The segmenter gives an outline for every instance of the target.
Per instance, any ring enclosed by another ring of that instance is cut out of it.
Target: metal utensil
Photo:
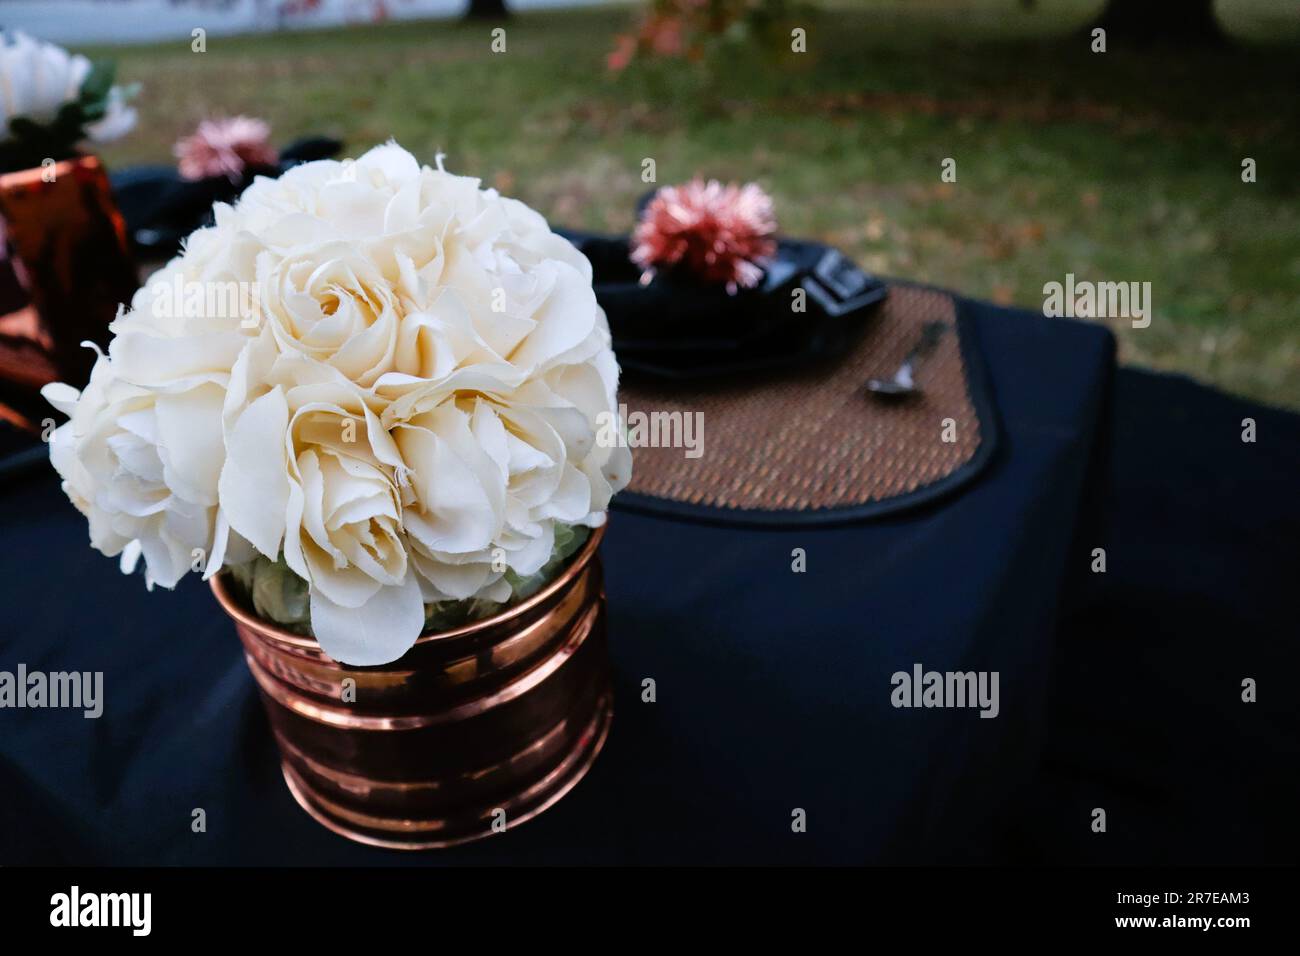
[[[914,380],[914,374],[920,359],[932,350],[948,327],[946,323],[939,321],[930,321],[923,326],[917,342],[891,379],[872,378],[866,382],[865,387],[868,391],[880,397],[897,398],[913,395],[920,391]]]

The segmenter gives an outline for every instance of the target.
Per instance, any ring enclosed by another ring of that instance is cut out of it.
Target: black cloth
[[[340,141],[326,137],[309,137],[294,141],[282,150],[274,167],[249,169],[235,182],[222,175],[191,181],[181,176],[176,166],[154,165],[131,166],[111,173],[110,180],[116,202],[125,222],[128,235],[137,254],[145,258],[164,259],[177,253],[184,239],[196,230],[212,223],[214,202],[234,203],[258,175],[276,176],[300,163],[334,157],[343,147]]]
[[[1300,858],[1300,711],[1293,679],[1300,670],[1294,591],[1300,566],[1300,416],[1220,394],[1182,377],[1121,370],[1109,412],[1103,472],[1089,490],[1096,521],[1085,522],[1066,582],[1044,768],[1020,813],[1019,855],[1028,860],[1126,864],[1295,864]],[[1095,835],[1087,824],[1098,806],[1107,811],[1107,832]],[[1103,575],[1091,571],[1093,548],[1105,548],[1108,568]],[[1242,682],[1256,681],[1257,702],[1244,703]],[[1256,442],[1242,442],[1247,420],[1254,423]]]
[[[105,714],[91,721],[72,711],[0,710],[0,863],[453,864],[484,862],[896,862],[1037,859],[1066,862],[1095,855],[1085,808],[1112,803],[1111,850],[1134,857],[1206,839],[1204,816],[1160,816],[1180,788],[1228,788],[1204,777],[1236,761],[1253,766],[1258,788],[1280,780],[1276,750],[1294,726],[1277,687],[1251,712],[1186,697],[1182,689],[1251,672],[1285,674],[1276,655],[1252,656],[1242,630],[1270,627],[1282,646],[1281,597],[1250,572],[1280,560],[1298,507],[1265,482],[1291,464],[1272,442],[1300,432],[1294,416],[1260,411],[1266,437],[1255,446],[1204,445],[1205,418],[1237,415],[1239,404],[1195,388],[1205,408],[1173,435],[1151,443],[1099,428],[1111,392],[1112,340],[1101,328],[967,304],[993,384],[1003,437],[988,472],[952,497],[903,514],[840,526],[767,529],[614,511],[604,549],[617,713],[609,742],[588,777],[556,806],[518,829],[473,845],[419,855],[356,846],[324,830],[295,805],[281,780],[275,748],[230,623],[199,580],[153,595],[87,546],[85,525],[44,470],[8,480],[0,498],[0,590],[6,610],[0,669],[104,670]],[[890,675],[916,663],[935,670],[998,670],[1001,714],[981,720],[975,710],[905,710],[890,706]],[[1209,542],[1197,536],[1207,519],[1182,477],[1192,467],[1231,479],[1261,501],[1223,514]],[[1144,627],[1193,587],[1197,615],[1215,630],[1192,638],[1199,653],[1170,665],[1171,637]],[[1131,731],[1148,715],[1175,725],[1173,700],[1216,758],[1208,764],[1190,739],[1153,767],[1146,743]],[[1223,591],[1214,573],[1178,566],[1189,541],[1221,563],[1245,562]],[[1269,510],[1281,537],[1248,559],[1236,531]],[[1110,570],[1102,582],[1075,574],[1099,528],[1111,549]],[[1143,842],[1118,837],[1129,806],[1162,834]],[[1233,821],[1258,844],[1279,828],[1267,813]],[[1132,670],[1175,667],[1134,701]],[[1090,634],[1089,620],[1122,618],[1130,639]],[[1150,422],[1151,408],[1123,409],[1131,389],[1119,388],[1116,421]],[[1161,441],[1178,445],[1182,458],[1168,464],[1152,453]],[[1080,662],[1090,637],[1113,659]],[[189,830],[194,808],[206,810],[207,833]],[[641,681],[656,680],[657,702],[641,703]],[[807,833],[790,830],[795,807],[807,811]],[[807,572],[791,571],[793,548],[805,549]],[[1161,522],[1142,505],[1146,494],[1159,494]],[[1067,626],[1057,641],[1064,580]],[[1235,612],[1242,599],[1255,602],[1245,622]]]

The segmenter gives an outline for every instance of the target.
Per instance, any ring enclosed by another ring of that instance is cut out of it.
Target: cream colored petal
[[[288,410],[283,391],[277,387],[252,403],[235,421],[227,437],[227,459],[222,469],[218,485],[220,502],[232,528],[241,534],[269,559],[276,559],[285,530],[286,510],[289,492],[285,439],[288,422]]]
[[[173,492],[190,501],[211,505],[217,502],[218,482],[224,461],[224,448],[221,414],[225,391],[216,385],[207,385],[179,394],[158,396],[155,407],[159,453],[164,469],[164,482]]]
[[[599,309],[592,286],[573,266],[557,264],[558,278],[554,289],[544,305],[533,317],[536,327],[509,356],[512,362],[523,367],[539,367],[584,341],[596,325],[596,316]]]
[[[415,642],[422,630],[425,616],[420,590],[415,574],[411,570],[399,586],[382,588],[360,607],[350,608],[335,604],[314,585],[310,592],[311,621],[313,633],[324,651],[337,661],[356,666],[387,664],[400,658]]]
[[[571,464],[566,464],[563,468],[561,480],[553,496],[537,510],[538,517],[551,518],[566,523],[575,523],[582,519],[589,513],[592,499],[592,491],[590,482],[582,472]]]
[[[183,379],[220,376],[223,382],[246,344],[247,337],[236,332],[212,333],[173,339],[158,338],[152,335],[132,333],[118,335],[111,344],[109,353],[117,375],[129,382],[144,386],[165,384]]]
[[[400,425],[394,436],[409,468],[418,499],[423,520],[413,515],[406,516],[408,527],[430,549],[463,552],[477,550],[487,546],[500,525],[500,517],[491,491],[482,479],[482,462],[467,462],[457,454],[450,440],[426,428]]]
[[[500,574],[493,572],[490,560],[465,563],[454,563],[421,553],[413,549],[410,555],[413,565],[425,579],[433,585],[437,598],[441,600],[463,600],[474,596]]]
[[[75,388],[64,383],[51,383],[42,387],[40,391],[42,397],[59,411],[66,415],[71,416],[81,393]]]

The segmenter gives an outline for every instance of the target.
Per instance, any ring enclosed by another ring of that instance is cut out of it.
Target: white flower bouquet
[[[10,171],[39,166],[45,159],[60,160],[73,156],[81,142],[108,143],[126,134],[135,126],[136,112],[127,104],[135,89],[114,84],[114,66],[109,63],[93,63],[83,55],[73,54],[56,45],[34,39],[20,31],[0,33],[0,171]]]
[[[352,162],[319,161],[296,167],[277,179],[257,179],[235,206],[217,205],[214,226],[194,232],[181,253],[143,287],[111,327],[114,337],[81,393],[64,384],[45,386],[44,396],[71,418],[52,435],[51,458],[68,496],[89,521],[91,544],[132,571],[143,557],[146,583],[172,587],[191,569],[207,578],[228,568],[261,614],[313,635],[328,655],[345,664],[374,665],[399,659],[427,626],[478,615],[527,594],[559,566],[588,529],[602,525],[611,496],[630,479],[630,453],[618,443],[596,441],[603,422],[616,415],[617,367],[587,260],[530,208],[464,177],[422,165],[391,142]]]

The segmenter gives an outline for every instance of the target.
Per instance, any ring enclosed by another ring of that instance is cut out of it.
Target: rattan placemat
[[[628,381],[619,392],[631,422],[660,413],[659,440],[671,429],[673,412],[694,416],[703,425],[698,457],[689,457],[687,448],[638,446],[633,432],[634,475],[621,503],[636,509],[665,510],[767,522],[784,518],[853,518],[893,511],[950,491],[978,473],[991,454],[995,426],[981,360],[952,295],[929,288],[894,284],[886,301],[866,321],[854,347],[832,365],[746,380],[706,384]],[[923,324],[937,319],[949,327],[916,371],[920,393],[905,400],[883,401],[866,394],[863,383],[871,377],[890,378],[917,341]],[[641,440],[655,437],[647,425]]]

